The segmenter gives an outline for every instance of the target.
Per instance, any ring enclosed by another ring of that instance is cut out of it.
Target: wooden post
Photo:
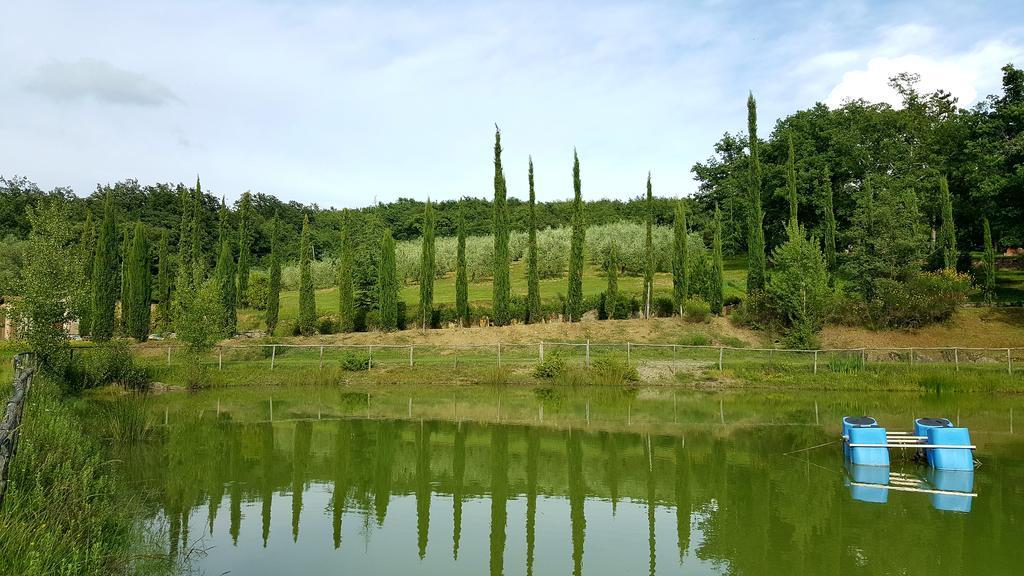
[[[1011,349],[1007,347],[1007,354],[1008,370],[1008,374],[1012,375],[1013,371],[1012,370],[1012,362]]]
[[[862,369],[866,369],[866,349],[862,348],[861,353]]]
[[[626,343],[627,351],[627,365],[631,365],[631,343],[627,341]]]
[[[591,364],[590,361],[590,341],[589,338],[586,342],[586,366],[589,370]]]
[[[270,422],[273,422],[274,417],[273,414],[273,400],[271,395],[269,398],[269,408]]]
[[[539,360],[540,362],[544,362],[544,345],[543,341],[540,341],[539,346]]]
[[[500,340],[497,344],[497,365],[500,369],[501,365],[501,345]]]
[[[271,345],[272,349],[271,368],[271,370],[273,370],[275,366],[276,356],[276,345]]]
[[[319,351],[319,369],[322,370],[323,366],[323,358],[324,348],[321,344]]]
[[[164,424],[165,428],[168,424],[168,407],[165,406]],[[1012,429],[1012,416],[1011,418],[1011,431]],[[1012,414],[1012,408],[1011,410],[1011,416]]]
[[[409,366],[412,367],[414,363],[413,360],[413,347],[411,344],[408,351],[409,353]]]
[[[817,401],[815,401],[815,415],[816,425],[820,425],[819,416],[819,412],[818,405]]]
[[[959,372],[959,363],[958,352],[958,348],[954,348],[955,371]]]
[[[720,347],[719,352],[719,358],[718,362],[719,370],[722,371],[723,369],[723,363],[724,347]]]
[[[914,365],[914,348],[911,347],[909,350],[909,363],[911,367]]]
[[[590,424],[590,409],[589,398],[586,402],[586,422],[589,427]]]
[[[412,399],[413,398],[409,397],[408,402],[408,417],[411,418],[412,416]]]
[[[218,370],[222,370],[223,360],[223,354],[222,349],[218,347]]]
[[[372,352],[373,350],[372,345],[368,345],[368,370],[372,369]],[[369,400],[369,395],[368,397],[368,402]]]
[[[720,398],[720,418],[721,422],[724,426],[725,423],[724,416],[724,400]]]
[[[816,375],[818,371],[818,352],[816,349],[814,352],[814,366],[813,371]]]
[[[166,364],[169,366],[171,362],[171,346],[167,346],[167,355]]]

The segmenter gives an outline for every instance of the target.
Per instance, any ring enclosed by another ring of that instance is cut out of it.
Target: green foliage
[[[398,309],[398,281],[396,276],[395,259],[395,243],[390,229],[385,229],[380,246],[381,253],[379,266],[378,297],[379,329],[386,331],[394,330],[399,328]]]
[[[458,229],[456,263],[456,280],[455,284],[456,300],[456,315],[461,326],[468,326],[470,318],[470,312],[468,300],[468,287],[466,253],[466,239],[465,220],[461,212],[459,216]]]
[[[76,392],[86,389],[110,385],[116,385],[129,390],[143,391],[147,389],[150,382],[150,375],[145,367],[136,363],[130,345],[125,340],[116,340],[106,344],[80,350],[75,356],[70,376],[66,380],[66,391]]]
[[[189,261],[192,268],[192,284],[198,290],[205,280],[206,272],[206,264],[204,252],[203,233],[203,195],[199,176],[197,175],[196,185],[192,192],[191,208],[192,212],[191,223],[189,230],[191,234],[189,250],[190,250]]]
[[[550,353],[545,356],[543,361],[536,364],[532,374],[534,378],[545,379],[550,379],[558,377],[568,368],[568,364],[561,355],[554,353]]]
[[[747,185],[748,195],[747,213],[748,217],[748,236],[747,240],[748,256],[747,293],[751,293],[763,289],[766,280],[765,251],[765,242],[763,224],[764,216],[762,206],[762,175],[759,151],[760,144],[757,135],[757,126],[756,103],[751,93],[747,101],[748,115],[748,138],[749,156],[748,179]]]
[[[541,301],[539,287],[537,231],[536,200],[534,184],[534,172],[532,158],[529,159],[528,181],[529,187],[528,249],[527,254],[527,323],[533,323],[541,320]]]
[[[942,209],[941,224],[938,235],[938,244],[942,254],[943,267],[955,269],[959,258],[959,254],[956,244],[956,235],[953,214],[952,198],[946,177],[940,177],[939,182],[940,198]]]
[[[156,290],[154,297],[157,303],[155,324],[160,328],[168,326],[171,321],[171,297],[172,282],[170,269],[169,242],[169,234],[165,228],[161,233],[158,251],[158,261],[156,282],[155,286]]]
[[[340,252],[338,264],[339,306],[340,316],[340,323],[339,327],[342,332],[353,332],[356,328],[356,315],[354,273],[354,248],[351,229],[352,223],[348,209],[343,212],[342,218]]]
[[[995,259],[995,251],[993,245],[991,231],[989,222],[986,217],[983,223],[983,249],[982,268],[983,276],[982,287],[986,300],[990,302],[994,299],[996,282],[997,269]]]
[[[673,287],[673,298],[676,306],[680,308],[689,296],[688,253],[688,229],[686,217],[686,205],[680,200],[676,206],[674,221],[672,261]]]
[[[827,268],[829,272],[831,281],[837,269],[836,244],[836,221],[833,203],[833,194],[830,169],[826,165],[822,179],[823,198],[824,208],[824,255]]]
[[[281,282],[281,269],[278,248],[279,229],[280,225],[279,221],[275,218],[272,226],[271,239],[271,247],[269,271],[267,300],[266,301],[266,318],[267,333],[272,335],[277,325],[279,317]]]
[[[639,382],[639,374],[635,366],[630,365],[619,359],[608,357],[603,357],[593,361],[591,365],[591,370],[600,376],[600,380],[594,382],[606,385],[620,385]]]
[[[222,202],[220,230],[220,249],[214,277],[219,284],[219,291],[221,299],[221,317],[218,323],[223,337],[230,337],[236,332],[237,314],[236,308],[237,300],[236,267],[227,219],[228,215],[226,208]]]
[[[789,205],[789,224],[798,222],[798,203],[797,184],[795,164],[795,154],[792,133],[787,133],[788,147],[788,153],[786,167],[787,197]]]
[[[684,305],[683,317],[690,322],[707,322],[711,316],[711,308],[707,301],[699,295],[694,295],[687,299]]]
[[[300,243],[300,264],[299,311],[298,322],[301,335],[312,335],[315,331],[317,319],[313,279],[310,269],[310,263],[313,258],[313,249],[311,241],[308,217],[304,220]]]
[[[434,280],[436,272],[435,267],[435,241],[434,237],[435,223],[433,210],[429,198],[424,209],[420,282],[420,313],[419,324],[424,329],[430,326],[430,322],[433,311],[433,296]]]
[[[650,315],[651,300],[653,293],[653,283],[655,267],[655,261],[653,249],[652,233],[653,219],[653,202],[651,176],[649,171],[646,186],[646,206],[647,210],[645,224],[644,261],[644,286],[645,314]]]
[[[250,272],[249,284],[247,288],[246,301],[251,308],[264,311],[267,310],[268,304],[270,281],[269,274],[261,270],[255,269]]]
[[[816,239],[808,238],[802,226],[798,224],[790,224],[789,240],[775,249],[772,255],[773,269],[765,290],[766,303],[773,318],[789,339],[787,345],[804,348],[813,346],[813,336],[822,329],[827,314],[831,293],[825,261]]]
[[[75,252],[76,242],[71,222],[70,206],[66,202],[54,201],[29,209],[27,216],[31,226],[27,249],[29,256],[23,271],[22,290],[23,299],[16,303],[15,313],[23,322],[23,335],[34,352],[43,368],[53,374],[62,374],[71,356],[63,324],[75,318],[75,311],[81,307],[85,298],[81,265],[66,256]]]
[[[603,310],[605,318],[612,319],[616,318],[616,309],[618,302],[618,271],[619,267],[616,247],[613,242],[608,254],[608,259],[605,266],[607,277],[607,288],[604,294],[604,301]]]
[[[493,222],[494,253],[493,294],[492,302],[493,310],[493,322],[498,325],[506,325],[509,321],[509,300],[510,296],[509,259],[509,217],[506,196],[506,183],[501,162],[500,132],[496,127],[494,150],[494,189]]]
[[[186,343],[190,351],[196,353],[207,351],[221,338],[223,329],[223,301],[219,283],[216,278],[211,278],[200,285],[198,289],[191,289],[189,293],[180,293],[176,303],[177,309],[175,326],[177,338]]]
[[[250,274],[253,236],[252,226],[253,222],[251,193],[247,191],[242,196],[239,203],[238,215],[239,223],[238,233],[239,239],[239,245],[237,271],[237,294],[242,305],[248,305],[247,297]]]
[[[715,211],[711,268],[708,296],[708,301],[712,312],[717,315],[722,314],[724,294],[724,270],[722,248],[722,228],[721,215],[717,205]]]
[[[872,299],[867,302],[869,322],[874,328],[918,328],[925,325],[949,320],[959,306],[966,302],[973,290],[969,276],[947,268],[933,272],[918,272],[904,282],[888,279],[877,280]]]
[[[96,231],[92,219],[92,211],[87,211],[82,233],[78,248],[78,254],[83,270],[83,279],[91,282],[96,240]],[[79,318],[79,333],[83,336],[90,335],[92,311],[91,302],[83,302],[80,307]],[[11,294],[15,292],[5,291],[5,283],[0,280],[0,294]],[[5,268],[11,264],[0,259],[0,268]]]
[[[346,350],[341,356],[339,363],[343,371],[363,371],[369,369],[369,357],[368,353],[351,350]]]
[[[572,232],[570,250],[568,285],[566,304],[566,314],[569,321],[576,321],[580,320],[584,311],[583,306],[582,281],[584,257],[584,244],[586,240],[586,225],[581,190],[580,170],[578,156],[574,149],[573,179],[574,191],[574,197],[572,217]]]
[[[104,215],[99,231],[92,270],[91,293],[91,312],[92,324],[90,329],[93,339],[100,341],[108,340],[113,336],[116,300],[118,292],[117,276],[118,272],[115,217],[111,200],[108,194],[104,202]]]
[[[144,225],[140,222],[135,225],[131,247],[126,260],[125,267],[124,293],[122,304],[122,312],[126,334],[140,342],[148,339],[151,315],[151,297],[152,281],[150,257],[150,252]]]

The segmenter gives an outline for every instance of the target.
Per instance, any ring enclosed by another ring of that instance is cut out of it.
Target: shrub
[[[705,346],[711,344],[711,339],[706,334],[700,333],[691,333],[677,339],[677,344],[691,346]]]
[[[816,239],[807,236],[802,226],[791,224],[787,230],[789,239],[772,252],[773,266],[764,292],[766,308],[770,313],[772,323],[784,332],[787,347],[807,348],[813,346],[817,341],[816,335],[821,329],[827,316],[831,290],[828,283],[828,274],[823,255]]]
[[[639,301],[632,297],[621,292],[617,292],[617,296],[613,319],[629,319],[638,309]],[[606,293],[602,293],[599,297],[598,318],[602,320],[608,319],[606,312]]]
[[[684,305],[684,309],[683,314],[685,319],[692,322],[706,322],[710,319],[711,313],[710,306],[706,300],[699,296],[690,296]]]
[[[545,358],[543,362],[539,362],[535,367],[532,375],[536,378],[550,379],[557,377],[563,373],[567,367],[566,361],[559,354],[548,354]]]
[[[591,369],[599,374],[605,381],[602,383],[611,384],[618,384],[639,381],[639,374],[635,367],[627,364],[623,361],[612,358],[600,358],[591,363]]]
[[[876,280],[874,284],[874,297],[868,304],[869,321],[877,327],[906,328],[917,328],[931,323],[945,321],[949,319],[959,305],[963,304],[974,291],[971,285],[969,276],[949,269],[945,269],[933,272],[922,272],[914,275],[904,282],[887,279]]]
[[[336,317],[332,315],[325,315],[318,318],[317,323],[317,332],[320,334],[334,334],[337,330],[338,323]]]
[[[76,379],[68,384],[78,390],[112,384],[118,385],[130,390],[145,390],[151,380],[145,367],[136,364],[129,345],[123,341],[113,341],[106,345],[82,350],[75,359],[73,373]]]
[[[269,293],[269,275],[265,272],[257,270],[251,270],[245,297],[250,307],[259,310],[266,310]]]
[[[346,371],[361,371],[369,369],[369,354],[357,351],[347,350],[341,355],[340,364],[341,368]]]
[[[658,296],[654,298],[652,309],[652,314],[656,317],[672,317],[674,310],[674,305],[672,299],[666,296]]]

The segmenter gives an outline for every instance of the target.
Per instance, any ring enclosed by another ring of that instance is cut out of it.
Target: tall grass
[[[149,409],[149,402],[147,396],[143,394],[131,394],[117,398],[98,405],[99,418],[97,424],[101,431],[102,436],[120,444],[137,442],[146,439],[154,427]]]

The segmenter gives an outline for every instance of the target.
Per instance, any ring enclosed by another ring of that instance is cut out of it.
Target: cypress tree
[[[430,327],[432,322],[433,306],[433,296],[434,280],[436,272],[435,259],[435,218],[429,197],[424,207],[424,217],[422,239],[420,286],[420,322],[423,329]]]
[[[117,329],[118,333],[124,336],[128,336],[127,316],[125,310],[125,283],[127,272],[127,262],[131,246],[131,229],[126,225],[122,230],[122,241],[119,250],[119,261],[118,272],[120,305],[120,315],[117,319]]]
[[[91,283],[94,256],[96,243],[96,232],[92,217],[91,211],[87,211],[79,246],[80,254],[80,258],[83,268],[83,278],[88,279]],[[90,333],[92,310],[91,300],[83,306],[79,314],[79,331],[82,336],[88,336]]]
[[[124,295],[122,303],[122,313],[124,318],[125,334],[141,342],[148,338],[150,323],[151,297],[151,275],[149,247],[144,226],[141,222],[137,222],[125,264]]]
[[[395,253],[395,242],[390,228],[386,228],[383,234],[381,245],[381,253],[378,271],[378,290],[379,322],[382,330],[388,331],[398,329],[398,288]]]
[[[221,332],[226,337],[230,337],[235,333],[237,321],[236,305],[237,301],[236,286],[236,267],[228,220],[228,212],[223,198],[220,211],[219,254],[215,273],[220,291],[221,303]]]
[[[749,155],[748,192],[748,265],[747,288],[748,294],[763,289],[765,282],[765,244],[763,226],[763,215],[761,194],[762,180],[756,122],[756,103],[751,93],[748,97],[748,135]]]
[[[826,260],[826,264],[830,275],[830,280],[832,280],[836,270],[837,265],[836,248],[836,223],[833,205],[833,196],[830,171],[826,165],[824,172],[823,180],[824,202],[825,208],[824,255]]]
[[[205,279],[206,265],[202,242],[203,210],[203,195],[198,175],[196,185],[192,193],[192,201],[191,205],[192,213],[190,231],[190,254],[189,258],[193,273],[192,284],[197,291]]]
[[[606,263],[607,287],[605,294],[604,305],[604,311],[606,319],[614,319],[616,312],[616,307],[618,300],[618,290],[617,279],[619,266],[616,243],[613,241],[609,249],[608,257]]]
[[[990,302],[994,299],[997,273],[995,259],[995,254],[989,220],[984,217],[983,222],[984,250],[983,259],[983,291],[986,299]]]
[[[956,244],[956,238],[953,215],[952,197],[949,190],[947,177],[943,176],[939,180],[940,196],[942,204],[942,219],[939,234],[940,248],[942,252],[944,268],[955,269],[959,258],[959,254]]]
[[[646,212],[645,223],[644,268],[644,292],[643,296],[645,304],[645,317],[650,317],[651,301],[653,294],[654,266],[654,258],[652,234],[653,218],[653,202],[651,176],[649,171],[646,186],[646,195],[645,208]]]
[[[542,313],[539,286],[538,262],[536,201],[534,183],[534,172],[532,158],[530,156],[528,173],[529,191],[527,269],[527,323],[534,323],[542,320]]]
[[[239,207],[239,244],[237,276],[238,302],[244,305],[248,303],[247,291],[249,282],[251,253],[253,240],[251,194],[248,190],[242,195]]]
[[[92,295],[92,320],[91,331],[93,338],[98,341],[108,340],[113,336],[116,299],[117,299],[117,271],[118,267],[115,228],[115,219],[112,202],[108,191],[104,201],[104,215],[99,231],[94,258],[91,287]]]
[[[795,154],[792,133],[787,133],[788,145],[787,172],[786,176],[787,184],[787,194],[789,202],[789,219],[790,223],[794,223],[798,222],[798,203],[795,164]]]
[[[269,267],[269,283],[266,316],[267,333],[272,336],[278,321],[279,311],[281,280],[281,270],[278,243],[280,226],[279,220],[276,214],[272,225],[270,258]]]
[[[724,275],[722,245],[722,228],[721,215],[718,207],[716,203],[714,221],[714,229],[712,246],[713,256],[709,302],[711,311],[716,314],[721,314],[723,309]]]
[[[340,327],[343,332],[352,332],[356,329],[355,314],[355,297],[353,279],[354,253],[351,226],[351,215],[346,208],[342,214],[342,223],[338,279],[339,289],[339,299]]]
[[[583,255],[586,230],[584,207],[581,194],[581,187],[580,170],[578,156],[574,148],[573,180],[574,192],[568,285],[566,307],[566,314],[569,321],[577,321],[581,319],[583,305],[582,282],[584,259]]]
[[[299,315],[298,319],[299,329],[302,335],[310,335],[314,333],[316,326],[316,311],[314,287],[311,269],[312,251],[312,244],[310,227],[308,215],[305,215],[303,223],[300,240],[300,258]]]
[[[674,221],[674,246],[672,263],[673,275],[673,289],[674,303],[682,316],[682,307],[689,295],[688,256],[688,228],[686,218],[686,208],[683,201],[678,201],[676,207]]]
[[[158,263],[155,300],[157,301],[156,324],[161,327],[165,327],[170,321],[171,280],[170,275],[169,264],[168,230],[162,229],[158,253]]]
[[[177,267],[174,284],[174,300],[172,312],[176,321],[183,318],[194,297],[194,286],[193,282],[194,268],[191,258],[191,242],[194,211],[193,206],[193,196],[190,190],[183,189],[181,195],[182,212],[179,230],[178,245]]]
[[[466,235],[465,218],[462,208],[460,207],[457,226],[456,284],[455,288],[456,296],[456,313],[460,326],[468,326],[470,319],[470,312],[468,298],[468,286],[466,252]]]
[[[509,300],[510,296],[509,275],[509,254],[508,250],[509,236],[509,217],[506,196],[506,184],[501,162],[500,130],[496,129],[494,151],[494,187],[493,220],[494,255],[492,319],[496,325],[506,325],[510,319]]]

